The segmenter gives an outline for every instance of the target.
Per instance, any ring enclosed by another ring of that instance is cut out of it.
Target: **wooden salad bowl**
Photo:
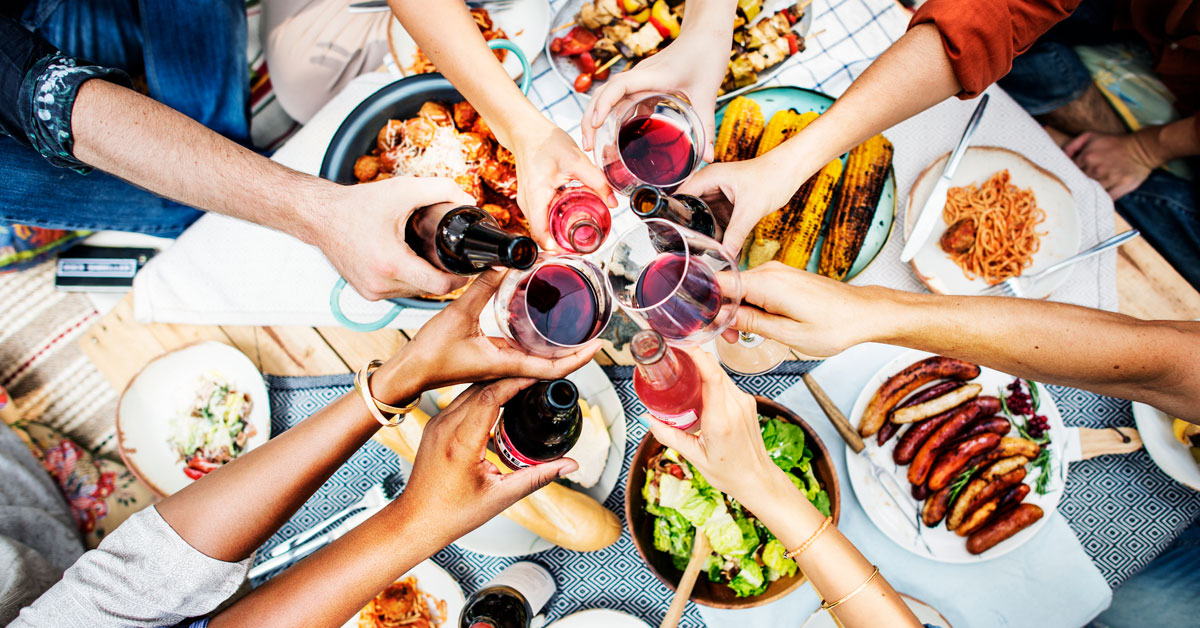
[[[634,544],[639,554],[655,576],[674,592],[683,572],[673,565],[670,555],[655,549],[653,541],[653,517],[646,513],[642,489],[646,480],[646,463],[664,448],[648,431],[643,438],[632,460],[626,486],[625,503],[626,520]],[[814,473],[830,497],[832,518],[835,526],[840,519],[840,494],[838,478],[828,451],[817,434],[799,415],[777,402],[760,396],[756,396],[758,411],[763,416],[780,418],[798,426],[805,432],[807,446],[813,453],[812,461]],[[727,584],[710,582],[703,573],[697,580],[690,598],[693,602],[714,608],[731,609],[749,608],[766,604],[788,595],[806,581],[804,574],[799,571],[793,576],[781,578],[770,584],[764,593],[749,597],[738,597]]]

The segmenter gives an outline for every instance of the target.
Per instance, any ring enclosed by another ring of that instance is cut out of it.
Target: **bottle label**
[[[496,452],[503,462],[512,469],[517,470],[538,464],[539,462],[529,458],[520,453],[513,445],[508,436],[507,432],[504,428],[502,417],[497,428],[496,435],[494,440]]]
[[[496,586],[507,586],[519,591],[530,605],[533,614],[539,613],[551,598],[556,590],[556,584],[552,575],[543,567],[533,562],[523,561],[510,565],[494,577],[485,587]]]
[[[667,425],[683,430],[687,429],[694,425],[699,419],[694,411],[690,409],[685,412],[680,414],[673,414],[665,413],[653,410],[649,410],[650,414]]]

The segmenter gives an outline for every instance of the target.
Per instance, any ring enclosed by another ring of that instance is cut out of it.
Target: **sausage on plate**
[[[925,525],[929,527],[936,527],[946,515],[949,505],[949,500],[951,491],[951,487],[946,487],[929,496],[925,501],[922,508],[922,520]]]
[[[1003,458],[994,462],[984,470],[981,476],[985,481],[992,481],[1018,469],[1024,470],[1024,466],[1030,461],[1027,457],[1017,455]]]
[[[1005,512],[1017,506],[1031,492],[1032,488],[1029,484],[1019,483],[1004,494],[1000,500],[996,511],[997,515]]]
[[[941,396],[922,403],[894,411],[891,415],[891,421],[902,424],[915,422],[954,408],[978,396],[982,390],[982,385],[972,383],[949,392]]]
[[[1025,438],[1013,437],[1006,437],[1002,439],[998,448],[1002,455],[1001,457],[1007,457],[1019,455],[1027,457],[1031,460],[1035,459],[1040,452],[1040,446],[1036,443]]]
[[[982,553],[1011,537],[1040,519],[1045,514],[1039,506],[1032,504],[1022,504],[1008,512],[1004,513],[975,532],[968,539],[966,545],[969,552],[977,555]]]
[[[869,401],[859,426],[860,436],[871,436],[879,431],[891,410],[910,394],[930,382],[939,379],[953,379],[965,381],[978,377],[980,373],[980,366],[965,361],[939,356],[934,356],[912,364],[886,380]]]
[[[964,385],[964,382],[951,380],[938,383],[914,393],[897,406],[896,410],[922,403],[938,397]],[[877,435],[877,445],[882,446],[899,431],[901,425],[890,420],[889,414],[889,420],[885,421]]]
[[[975,456],[989,451],[997,446],[1002,437],[989,432],[962,441],[942,453],[937,459],[928,475],[927,484],[931,490],[939,490],[951,483],[960,472],[967,467],[967,463]]]
[[[907,473],[908,480],[914,484],[924,483],[941,448],[954,440],[971,424],[978,418],[995,412],[989,408],[1000,403],[996,397],[981,396],[953,410],[952,416],[927,438],[913,458]]]
[[[981,491],[986,487],[987,483],[980,479],[976,478],[968,483],[959,493],[950,506],[949,513],[947,517],[947,529],[952,530],[958,527],[966,516],[969,508]]]
[[[1011,423],[1007,418],[1000,416],[993,416],[987,418],[981,419],[971,426],[965,436],[967,438],[987,432],[995,433],[1003,437],[1011,431]]]

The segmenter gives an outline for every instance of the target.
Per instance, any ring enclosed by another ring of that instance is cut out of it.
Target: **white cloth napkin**
[[[1108,606],[1113,594],[1060,513],[1051,514],[1045,526],[1025,545],[999,558],[976,564],[947,564],[921,558],[895,544],[874,526],[857,500],[846,469],[846,446],[802,382],[786,391],[777,399],[800,415],[817,432],[834,461],[840,484],[841,514],[838,527],[883,574],[897,591],[905,593],[936,607],[955,628],[994,628],[999,626],[1053,628],[1080,628]],[[840,408],[847,413],[872,374],[906,349],[865,343],[827,360],[811,373]],[[805,585],[782,600],[754,609],[731,611],[698,607],[709,628],[742,628],[746,626],[799,626],[821,603],[810,585]]]

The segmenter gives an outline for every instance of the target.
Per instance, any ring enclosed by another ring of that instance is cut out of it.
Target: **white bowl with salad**
[[[744,608],[762,605],[788,594],[806,581],[793,560],[783,558],[786,548],[748,511],[709,484],[700,473],[677,452],[658,443],[648,431],[634,456],[626,489],[626,517],[635,545],[653,574],[674,590],[689,559],[697,526],[707,535],[714,549],[694,587],[690,600],[714,608]],[[764,442],[774,462],[788,473],[818,509],[832,516],[836,525],[840,513],[838,479],[827,450],[813,430],[794,412],[772,400],[756,397]]]
[[[127,466],[156,494],[166,497],[270,438],[270,415],[267,391],[261,374],[250,360],[238,350],[223,343],[209,341],[189,345],[165,354],[151,361],[132,379],[119,399],[116,425],[119,451]]]

